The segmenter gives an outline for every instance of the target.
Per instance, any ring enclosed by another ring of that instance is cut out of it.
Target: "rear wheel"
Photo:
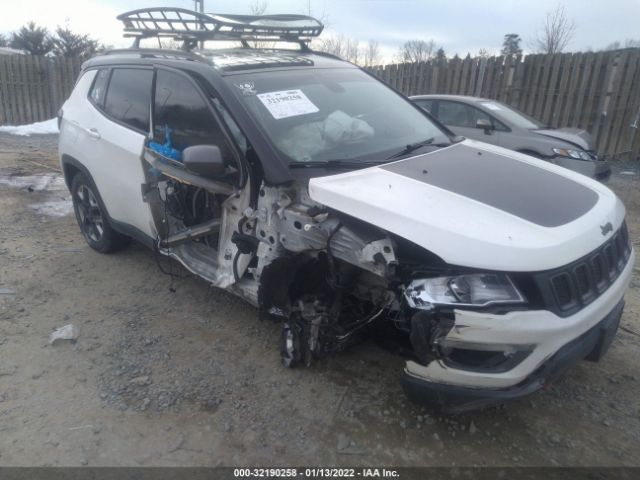
[[[115,251],[122,248],[128,244],[129,238],[115,231],[110,225],[104,208],[96,187],[83,173],[77,173],[73,178],[71,186],[71,191],[75,215],[81,231],[86,241],[91,248],[102,253],[107,253]]]

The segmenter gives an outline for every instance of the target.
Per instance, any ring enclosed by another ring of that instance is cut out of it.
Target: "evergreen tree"
[[[52,38],[53,46],[53,52],[58,56],[71,57],[88,58],[94,55],[100,47],[99,42],[91,38],[87,35],[74,34],[68,27],[63,28],[59,26],[56,30],[56,35]]]
[[[519,35],[514,33],[510,33],[505,35],[501,52],[502,55],[518,55],[522,54],[522,49],[520,46],[521,39]]]
[[[39,27],[33,22],[29,22],[27,25],[22,27],[19,31],[12,33],[9,46],[14,49],[23,50],[33,55],[45,55],[53,50],[53,43],[48,30],[44,27]]]

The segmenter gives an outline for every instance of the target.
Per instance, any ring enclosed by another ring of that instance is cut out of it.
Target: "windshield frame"
[[[277,146],[264,126],[244,100],[240,89],[234,88],[233,83],[234,78],[243,78],[248,75],[253,77],[267,75],[276,72],[320,70],[327,71],[347,71],[356,70],[389,90],[416,111],[435,127],[450,144],[454,143],[456,138],[455,134],[426,111],[417,105],[401,92],[382,81],[370,72],[345,62],[346,63],[338,66],[322,67],[318,66],[308,67],[265,68],[258,70],[247,70],[226,72],[221,76],[226,90],[232,94],[234,100],[228,103],[231,109],[236,110],[239,106],[245,115],[251,118],[252,130],[257,130],[264,141],[268,142],[271,151],[277,159],[280,168],[284,167],[288,169],[292,177],[297,178],[301,176],[311,177],[318,176],[318,171],[324,169],[315,161],[318,166],[296,169],[289,168],[291,162],[303,163],[290,157]],[[335,159],[355,163],[359,160],[368,160],[378,163],[383,164],[418,155],[424,153],[416,151],[393,159],[387,158],[392,154],[397,153],[398,148],[393,147],[375,153],[381,157],[371,160],[371,154],[341,159]],[[268,170],[268,165],[263,165],[270,160],[262,159],[263,170]],[[435,143],[432,148],[442,147],[442,143]],[[359,168],[355,166],[351,168],[340,169],[346,171]],[[238,124],[243,124],[240,118],[236,118]],[[246,137],[251,138],[252,134],[245,132]],[[325,170],[323,175],[328,175]],[[330,174],[335,174],[332,170]]]

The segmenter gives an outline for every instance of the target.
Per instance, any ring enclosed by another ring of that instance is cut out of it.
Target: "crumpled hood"
[[[595,148],[592,136],[585,130],[574,128],[562,128],[560,129],[549,129],[533,130],[532,132],[549,137],[556,138],[570,143],[584,150],[594,150]]]
[[[379,166],[326,177],[312,178],[309,183],[309,193],[313,200],[412,241],[435,254],[451,265],[506,271],[541,271],[565,265],[593,251],[613,234],[600,228],[610,222],[616,231],[623,221],[625,213],[623,205],[609,189],[599,183],[581,175],[548,163],[543,163],[509,150],[469,140],[426,154]]]

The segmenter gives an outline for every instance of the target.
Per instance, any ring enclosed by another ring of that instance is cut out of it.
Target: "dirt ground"
[[[194,277],[173,281],[159,271],[154,253],[137,244],[118,254],[104,256],[91,250],[82,239],[70,208],[69,195],[56,170],[56,136],[17,137],[0,134],[0,465],[7,466],[269,465],[388,465],[395,466],[530,465],[631,466],[640,464],[640,267],[629,292],[621,329],[602,363],[581,362],[550,389],[502,407],[459,416],[441,416],[406,401],[398,382],[403,360],[370,341],[307,369],[288,370],[280,366],[278,350],[279,325],[258,321],[256,309]],[[640,251],[640,167],[616,165],[610,185],[627,205],[629,226],[636,250]],[[47,344],[53,329],[71,323],[80,328],[79,341]]]

